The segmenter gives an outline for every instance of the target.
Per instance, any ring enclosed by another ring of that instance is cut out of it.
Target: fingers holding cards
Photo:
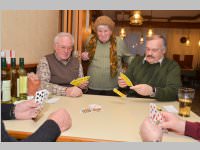
[[[123,79],[127,85],[128,86],[133,86],[133,84],[128,77],[124,74],[120,72],[120,76],[122,80]]]
[[[44,89],[44,90],[37,91],[34,98],[36,103],[43,104],[46,99],[47,101],[49,93],[48,90]]]

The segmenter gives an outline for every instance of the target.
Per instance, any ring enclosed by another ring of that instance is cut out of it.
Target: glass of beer
[[[185,117],[189,117],[190,115],[191,108],[192,102],[193,99],[195,94],[195,90],[191,88],[181,88],[178,90],[179,106],[179,115]]]

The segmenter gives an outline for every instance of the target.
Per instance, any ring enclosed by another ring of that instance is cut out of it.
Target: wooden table
[[[139,129],[140,125],[144,119],[149,113],[149,103],[152,102],[156,103],[157,105],[161,107],[165,105],[172,105],[178,108],[178,102],[159,102],[152,99],[128,98],[122,99],[118,97],[87,95],[83,95],[82,97],[78,98],[60,97],[59,101],[53,104],[46,104],[42,113],[42,117],[37,121],[29,120],[14,120],[4,121],[6,128],[10,134],[16,138],[22,139],[33,133],[46,119],[49,114],[59,108],[66,108],[70,112],[72,119],[72,126],[69,130],[62,133],[58,140],[59,141],[124,141],[137,142],[141,141],[139,133]],[[163,141],[182,142],[191,142],[196,140],[189,137],[179,135],[169,132],[168,134],[164,134]],[[98,104],[102,106],[102,111],[98,112],[80,113],[81,108],[86,108],[90,104]],[[192,112],[190,117],[185,119],[192,121],[200,121],[200,117],[193,113]]]

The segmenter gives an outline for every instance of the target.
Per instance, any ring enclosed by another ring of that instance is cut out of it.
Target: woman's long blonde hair
[[[111,77],[115,77],[117,74],[118,59],[117,57],[116,42],[116,37],[112,34],[110,38],[110,40],[109,40],[111,45],[110,46],[110,73]],[[89,63],[91,63],[94,57],[97,45],[97,41],[98,39],[96,34],[94,34],[90,39],[87,45],[86,46],[87,51],[88,49],[89,55]]]

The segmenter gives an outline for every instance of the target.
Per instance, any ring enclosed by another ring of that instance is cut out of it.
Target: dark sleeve
[[[61,132],[60,129],[56,123],[52,120],[48,120],[41,126],[40,127],[40,128],[30,136],[27,138],[23,140],[19,141],[20,142],[52,142],[56,141],[56,140],[59,136]],[[1,138],[2,142],[16,142],[17,140],[9,136],[5,129],[5,127],[3,123],[1,121]]]
[[[192,122],[186,121],[185,132],[184,134],[187,136],[189,136],[195,139],[200,141],[200,122]]]
[[[1,118],[2,120],[6,120],[15,119],[13,112],[14,106],[14,104],[1,104]]]
[[[61,133],[59,126],[52,120],[47,120],[39,129],[26,139],[22,140],[22,142],[52,142],[56,141],[56,140],[59,136]]]

